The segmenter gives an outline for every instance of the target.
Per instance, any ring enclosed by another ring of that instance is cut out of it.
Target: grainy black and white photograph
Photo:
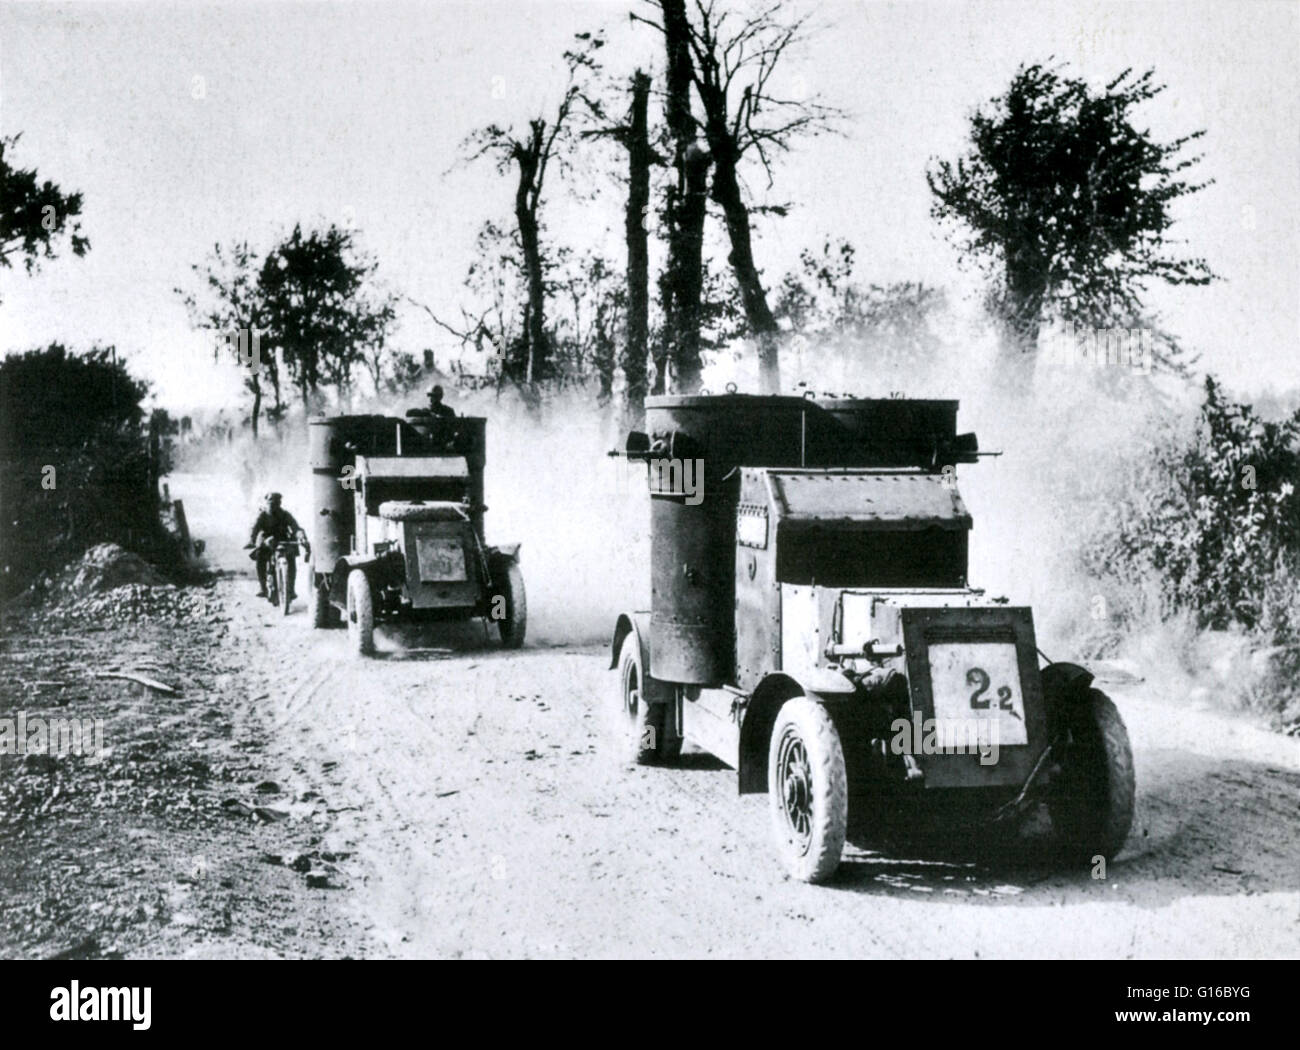
[[[1274,960],[1300,957],[1300,4],[1294,1],[558,0],[148,3],[0,4],[0,957],[12,960]],[[1105,1005],[1122,1022],[1249,1023],[1249,981],[1141,980]],[[149,1028],[150,1001],[126,969],[80,968],[33,1008],[50,1020]]]

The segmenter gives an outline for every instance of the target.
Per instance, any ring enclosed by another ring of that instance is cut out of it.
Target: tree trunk
[[[535,127],[530,148],[517,154],[520,175],[516,196],[515,213],[524,261],[528,299],[525,321],[527,352],[524,380],[530,383],[547,378],[549,373],[549,356],[545,328],[545,290],[534,189],[541,139],[541,129]]]
[[[251,430],[254,441],[258,439],[260,410],[263,395],[260,380],[256,375],[251,380],[252,386],[253,398],[253,402],[251,414]]]
[[[1002,348],[1006,375],[1011,391],[1017,393],[1027,393],[1032,386],[1037,360],[1037,346],[1046,291],[1041,275],[1042,266],[1036,260],[1008,265],[1006,276],[1006,298],[1002,305],[1003,321],[1005,333]]]
[[[692,144],[687,150],[684,159],[684,193],[678,203],[677,213],[678,227],[675,232],[678,248],[673,276],[677,325],[677,337],[672,346],[671,358],[674,393],[694,393],[699,391],[702,367],[700,354],[701,304],[703,285],[703,268],[702,257],[710,159],[707,152]]]
[[[740,291],[748,325],[757,343],[761,391],[766,394],[780,393],[779,328],[770,310],[753,254],[749,212],[741,194],[737,176],[733,141],[725,128],[725,109],[719,122],[711,117],[708,123],[710,144],[714,154],[713,198],[723,209],[731,247],[729,258]],[[725,98],[718,103],[725,106]]]
[[[676,392],[693,393],[700,387],[700,302],[702,291],[702,248],[709,155],[695,146],[695,126],[690,107],[692,72],[690,26],[684,0],[660,0],[667,53],[667,88],[666,119],[673,142],[676,185],[669,190],[666,213],[669,229],[669,258],[661,288],[666,317],[667,356],[673,367],[673,387]]]
[[[627,249],[627,339],[620,364],[625,380],[624,414],[629,427],[638,427],[644,415],[647,380],[649,268],[648,257],[648,242],[645,219],[649,205],[651,152],[648,136],[648,102],[651,79],[639,69],[633,77],[631,116],[627,144],[629,159],[629,190],[625,222]]]

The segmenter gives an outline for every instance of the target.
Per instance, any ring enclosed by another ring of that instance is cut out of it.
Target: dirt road
[[[757,957],[1252,957],[1300,955],[1300,750],[1296,743],[1209,712],[1172,709],[1113,689],[1133,736],[1140,799],[1133,836],[1102,881],[1083,873],[982,869],[965,860],[890,858],[852,847],[834,885],[818,888],[791,882],[780,873],[768,848],[763,797],[736,796],[734,774],[703,754],[686,754],[677,768],[628,768],[613,762],[606,740],[613,679],[602,646],[531,648],[508,655],[486,642],[478,625],[380,639],[381,654],[365,663],[346,658],[342,632],[312,632],[302,611],[284,620],[252,608],[247,584],[224,581],[240,658],[251,670],[250,692],[274,697],[265,711],[280,758],[331,800],[330,843],[343,854],[347,889],[332,896],[377,955],[457,957],[680,956]]]

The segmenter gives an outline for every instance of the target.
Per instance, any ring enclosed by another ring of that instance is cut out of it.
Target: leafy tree
[[[623,272],[598,255],[588,254],[571,260],[566,251],[563,270],[552,283],[551,295],[564,310],[558,317],[552,338],[558,353],[557,372],[573,384],[584,385],[590,379],[595,378],[597,399],[603,404],[611,397],[618,349],[628,338],[627,284]],[[642,357],[641,367],[644,374],[645,361]]]
[[[97,543],[113,542],[155,557],[166,553],[157,514],[155,483],[160,464],[151,456],[142,403],[148,388],[130,374],[112,347],[98,347],[81,355],[56,342],[48,347],[0,359],[0,530],[0,592],[12,595],[40,575]]]
[[[363,348],[370,342],[384,338],[392,318],[385,305],[375,300],[369,291],[378,264],[358,250],[353,233],[333,225],[304,234],[300,225],[267,255],[259,274],[260,317],[266,328],[269,353],[279,352],[306,408],[322,387],[331,385],[344,394],[350,388],[355,367],[363,360]]]
[[[275,354],[264,352],[261,343],[266,321],[260,278],[260,260],[246,240],[224,248],[218,244],[205,262],[191,265],[199,286],[198,290],[177,289],[194,325],[211,335],[214,360],[228,359],[234,366],[242,369],[245,389],[252,395],[250,418],[253,437],[257,437],[264,394],[269,391],[273,405],[267,414],[274,420],[280,419],[284,412],[280,364]]]
[[[836,356],[847,358],[869,354],[864,364],[877,371],[889,366],[913,366],[932,362],[942,343],[934,324],[935,313],[945,304],[942,291],[910,280],[882,285],[861,283],[855,279],[856,251],[849,241],[826,242],[817,253],[807,248],[801,252],[799,269],[784,276],[775,298],[774,314],[783,328],[833,350]]]
[[[1208,376],[1197,426],[1191,436],[1169,435],[1132,467],[1135,476],[1121,481],[1122,498],[1100,501],[1085,533],[1091,538],[1082,553],[1085,568],[1098,578],[1156,579],[1166,611],[1187,610],[1195,613],[1200,626],[1220,629],[1235,625],[1255,629],[1269,618],[1270,577],[1288,568],[1292,584],[1300,577],[1300,409],[1277,421],[1265,420],[1249,406],[1230,401],[1213,378]],[[1300,639],[1300,605],[1293,586],[1288,600],[1293,619],[1282,624],[1290,642]]]
[[[1127,69],[1098,92],[1055,69],[1035,64],[1019,68],[1007,91],[970,117],[971,150],[955,161],[935,160],[927,172],[935,218],[951,226],[954,243],[983,263],[995,277],[990,302],[1009,330],[1008,350],[1014,354],[1033,352],[1042,323],[1058,320],[1091,327],[1134,327],[1145,314],[1143,299],[1150,281],[1202,286],[1216,277],[1203,259],[1182,257],[1174,251],[1172,204],[1210,185],[1186,177],[1201,157],[1178,157],[1183,148],[1205,134],[1200,130],[1163,144],[1137,125],[1137,108],[1163,91],[1151,70],[1137,76]]]
[[[389,338],[396,323],[397,308],[401,298],[391,291],[374,289],[368,293],[361,312],[362,320],[359,331],[363,346],[363,361],[376,393],[381,393],[390,379],[398,379],[410,373],[406,360],[410,355],[394,350],[389,343]]]
[[[79,220],[83,202],[82,193],[64,194],[57,185],[48,180],[40,181],[35,170],[15,167],[9,156],[22,135],[0,138],[0,267],[9,268],[20,258],[27,273],[34,273],[42,260],[55,257],[55,243],[66,234],[74,255],[82,257],[91,245],[82,234]]]

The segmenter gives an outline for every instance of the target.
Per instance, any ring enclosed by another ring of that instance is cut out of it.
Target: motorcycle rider
[[[256,562],[259,586],[258,597],[269,597],[267,590],[267,575],[276,542],[297,540],[302,546],[304,560],[310,559],[310,548],[307,536],[291,514],[282,508],[282,495],[277,492],[269,492],[264,497],[260,511],[254,523],[246,549],[251,549],[250,557]],[[290,601],[294,598],[292,582],[290,582]]]

